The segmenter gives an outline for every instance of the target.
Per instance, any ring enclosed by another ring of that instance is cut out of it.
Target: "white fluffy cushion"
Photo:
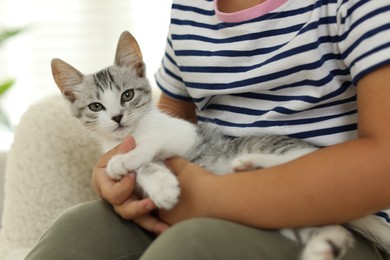
[[[97,143],[87,136],[78,120],[70,116],[69,109],[60,95],[46,98],[33,106],[25,113],[16,129],[14,142],[8,156],[5,180],[5,196],[2,226],[0,233],[0,259],[8,259],[13,260],[22,259],[58,215],[65,209],[73,205],[96,198],[91,188],[90,180],[93,167],[98,158],[100,152]]]

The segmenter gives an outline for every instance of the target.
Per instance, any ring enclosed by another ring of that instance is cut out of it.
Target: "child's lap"
[[[140,257],[144,260],[167,259],[183,259],[187,260],[196,259],[249,259],[281,260],[298,259],[302,247],[295,242],[284,237],[275,231],[266,231],[222,220],[204,218],[188,220],[174,226],[156,239],[153,235],[143,230],[132,222],[123,220],[115,214],[110,205],[102,201],[93,201],[71,208],[62,214],[30,253],[26,260],[43,259],[81,259],[85,260],[94,259],[139,259]],[[361,237],[357,236],[355,245],[348,252],[344,260],[372,260],[383,259],[375,248]]]

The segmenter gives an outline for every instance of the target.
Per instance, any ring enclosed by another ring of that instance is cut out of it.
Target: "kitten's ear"
[[[121,34],[118,42],[116,51],[115,60],[115,64],[122,67],[131,67],[136,70],[138,76],[145,77],[145,66],[142,58],[142,54],[139,46],[136,40],[130,32],[126,31]]]
[[[73,67],[60,59],[56,58],[51,60],[51,68],[53,77],[58,87],[62,93],[64,97],[66,97],[72,104],[76,100],[76,96],[74,92],[75,86],[81,84],[83,80],[83,74]]]

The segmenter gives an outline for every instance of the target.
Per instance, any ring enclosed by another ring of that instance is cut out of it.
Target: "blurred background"
[[[171,0],[155,0],[151,1],[137,0],[0,0],[0,86],[15,81],[9,89],[3,93],[0,89],[0,110],[7,120],[0,120],[0,150],[7,150],[12,142],[12,130],[18,123],[21,116],[31,104],[44,97],[59,92],[52,78],[50,64],[52,58],[57,57],[66,61],[85,73],[91,73],[109,65],[113,62],[117,40],[122,31],[129,30],[136,38],[141,47],[147,67],[147,72],[151,82],[155,85],[153,76],[160,64],[164,51],[169,22]],[[3,35],[13,34],[5,40],[1,40]]]

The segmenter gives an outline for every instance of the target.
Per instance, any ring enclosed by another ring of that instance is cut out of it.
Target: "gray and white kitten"
[[[117,47],[114,64],[94,74],[85,75],[70,65],[59,59],[53,59],[51,64],[54,80],[65,98],[69,101],[72,114],[102,142],[103,151],[107,151],[122,141],[125,136],[132,134],[137,142],[136,148],[128,153],[116,155],[108,163],[107,172],[113,179],[119,179],[130,171],[137,172],[137,184],[145,194],[152,199],[159,208],[170,209],[177,203],[180,191],[177,179],[164,165],[163,160],[176,155],[182,156],[200,165],[217,174],[224,174],[246,169],[272,167],[295,159],[318,149],[305,142],[287,137],[273,135],[232,138],[220,134],[217,129],[203,125],[194,125],[186,121],[172,117],[159,111],[152,103],[151,87],[145,75],[145,67],[140,49],[134,37],[128,32],[124,32],[120,37]],[[283,235],[296,241],[302,242],[305,246],[301,256],[303,260],[319,260],[340,259],[353,243],[353,236],[348,230],[338,224],[320,227],[280,230]],[[390,253],[390,229],[377,217],[372,215],[347,224]]]

